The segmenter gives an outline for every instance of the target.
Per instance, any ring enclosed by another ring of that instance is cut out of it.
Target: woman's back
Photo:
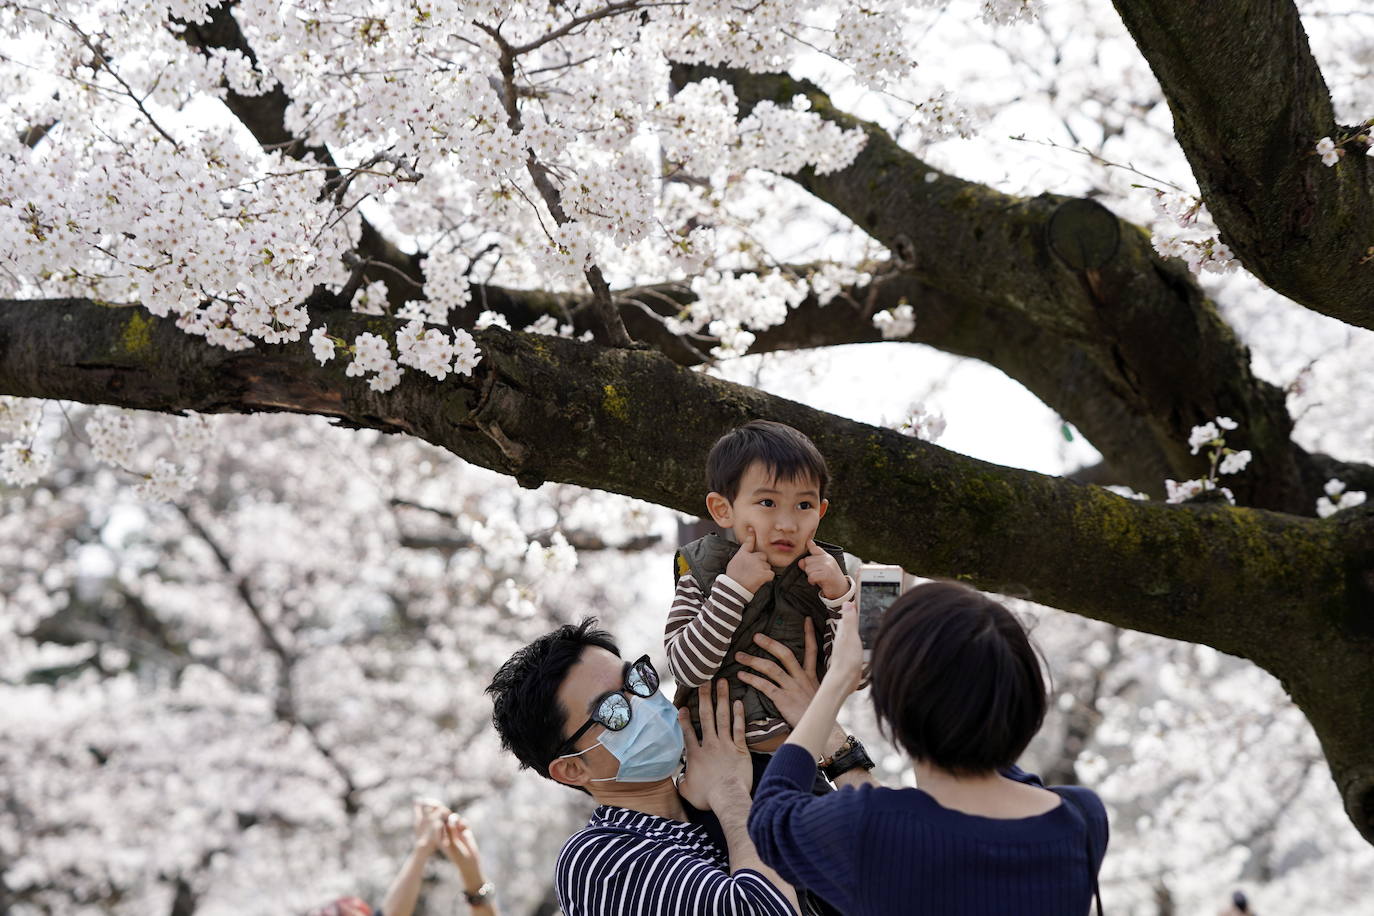
[[[759,854],[789,882],[812,889],[849,916],[896,914],[1059,916],[1089,912],[1097,867],[1106,849],[1107,834],[1106,810],[1094,794],[1082,788],[1063,789],[1055,794],[1071,797],[1043,813],[1022,818],[992,818],[950,810],[921,789],[894,789],[866,786],[814,799],[809,793],[814,764],[799,747],[783,746],[758,789],[751,814],[751,834],[768,836],[769,848],[760,847]],[[1018,781],[1039,785],[1036,778],[1014,769],[1007,774]]]
[[[1060,804],[1032,777],[1014,766],[1043,723],[1048,699],[1040,660],[1019,621],[998,602],[959,583],[930,582],[903,593],[887,609],[871,650],[870,689],[875,714],[912,761],[926,789],[886,789],[870,784],[814,798],[810,794],[816,760],[842,740],[835,732],[835,716],[862,679],[863,663],[856,610],[846,605],[833,642],[830,668],[789,738],[774,756],[755,793],[748,829],[761,859],[789,882],[812,889],[849,916],[875,914],[937,914],[941,916],[1082,916],[1089,911],[1108,837],[1105,808],[1092,792],[1078,788],[1059,790]]]

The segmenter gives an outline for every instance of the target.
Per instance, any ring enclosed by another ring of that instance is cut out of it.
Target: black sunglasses
[[[612,731],[623,730],[631,722],[632,713],[629,701],[623,694],[627,690],[637,696],[647,699],[658,692],[660,679],[647,654],[632,663],[626,664],[623,687],[618,690],[608,691],[596,699],[590,718],[563,744],[570,749],[594,724],[599,724]]]

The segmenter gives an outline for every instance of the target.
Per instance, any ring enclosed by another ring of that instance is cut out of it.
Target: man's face
[[[607,692],[622,689],[624,685],[626,662],[614,653],[597,646],[585,646],[577,662],[570,668],[556,694],[557,699],[566,713],[561,736],[566,739],[585,724],[598,700]],[[617,759],[596,742],[606,728],[595,722],[566,753],[588,750],[576,759],[582,761],[591,778],[614,776],[620,767]]]
[[[751,531],[755,534],[757,549],[764,552],[770,565],[781,569],[808,552],[808,547],[828,506],[828,501],[820,498],[818,481],[809,477],[779,481],[763,462],[754,462],[743,474],[735,499],[729,502],[720,494],[708,494],[708,507],[718,525],[731,529],[740,544],[745,544]]]

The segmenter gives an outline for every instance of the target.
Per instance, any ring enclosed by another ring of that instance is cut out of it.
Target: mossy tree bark
[[[1374,841],[1374,754],[1367,740],[1374,723],[1374,507],[1323,521],[1228,505],[1177,506],[1129,501],[1090,485],[989,464],[899,434],[848,420],[687,369],[653,350],[616,350],[575,341],[489,329],[477,335],[485,357],[474,375],[440,383],[418,376],[386,394],[344,376],[342,358],[321,368],[306,342],[231,352],[215,348],[134,306],[114,307],[81,300],[0,303],[0,392],[165,411],[236,412],[286,411],[331,416],[350,425],[415,435],[532,487],[551,480],[605,489],[689,512],[700,511],[700,467],[717,435],[750,417],[773,417],[806,431],[826,454],[837,481],[826,528],[859,555],[1017,595],[1130,628],[1209,645],[1254,661],[1279,677],[1317,730],[1353,822]],[[317,315],[337,334],[394,333],[395,320],[317,307]]]
[[[1273,288],[1305,306],[1359,327],[1374,328],[1374,262],[1366,257],[1374,241],[1374,163],[1365,154],[1367,144],[1351,139],[1336,167],[1325,167],[1314,150],[1319,138],[1357,137],[1364,129],[1337,125],[1328,88],[1311,50],[1296,4],[1287,0],[1234,0],[1200,4],[1189,0],[1113,0],[1121,18],[1158,79],[1174,117],[1174,131],[1222,235],[1249,270]]]

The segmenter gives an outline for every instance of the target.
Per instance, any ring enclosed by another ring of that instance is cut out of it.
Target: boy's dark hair
[[[738,494],[741,479],[748,468],[755,462],[761,462],[776,479],[790,482],[810,478],[817,480],[819,499],[826,499],[829,480],[829,472],[825,460],[814,444],[805,434],[785,424],[766,420],[752,420],[730,431],[717,440],[708,455],[706,465],[707,491],[719,493],[733,503]]]
[[[882,725],[912,757],[957,774],[978,774],[1013,765],[1042,725],[1048,698],[1039,659],[1019,621],[1001,604],[972,589],[953,582],[931,582],[909,590],[894,601],[885,614],[874,644],[871,662],[872,702]]]
[[[571,667],[578,661],[584,648],[596,646],[619,656],[619,650],[609,633],[596,627],[597,619],[591,616],[576,624],[567,624],[537,639],[512,655],[496,673],[486,691],[493,699],[493,722],[504,748],[514,754],[523,768],[532,769],[550,779],[549,766],[563,750],[567,712],[557,698],[557,692]]]

